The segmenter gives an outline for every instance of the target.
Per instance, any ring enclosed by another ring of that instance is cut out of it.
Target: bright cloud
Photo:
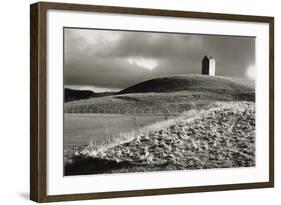
[[[156,67],[158,66],[158,64],[157,60],[151,58],[139,57],[129,57],[128,59],[127,57],[127,62],[128,60],[129,64],[134,65],[134,64],[138,66],[151,71],[152,70]]]
[[[254,65],[250,65],[252,66],[249,66],[246,72],[247,77],[253,80],[257,79],[256,78],[256,69]]]

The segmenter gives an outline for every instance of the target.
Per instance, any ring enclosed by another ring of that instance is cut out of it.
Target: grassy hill
[[[242,79],[216,76],[196,75],[182,75],[180,76],[169,76],[145,81],[129,87],[117,93],[107,96],[74,101],[65,103],[65,112],[70,113],[91,113],[89,114],[65,114],[65,121],[72,119],[73,125],[69,125],[71,134],[74,127],[77,132],[73,138],[80,141],[76,147],[64,150],[65,175],[69,175],[151,171],[191,169],[200,169],[255,166],[255,87],[253,82]]]
[[[142,115],[147,114],[155,115],[162,114],[169,115],[178,114],[194,108],[203,108],[207,106],[212,102],[217,101],[255,101],[255,90],[253,82],[242,79],[216,76],[196,75],[182,75],[178,76],[171,76],[145,81],[129,87],[113,95],[102,97],[76,101],[65,103],[65,111],[71,113],[94,113],[127,114],[138,114]]]
[[[252,81],[237,79],[239,78],[233,78],[218,76],[213,76],[194,74],[189,74],[191,75],[186,75],[170,76],[148,80],[143,82],[138,83],[123,90],[116,94],[140,93],[149,93],[154,92],[159,93],[165,93],[183,91],[213,91],[218,90],[224,91],[235,92],[239,93],[244,92],[249,93],[254,92],[254,84]]]

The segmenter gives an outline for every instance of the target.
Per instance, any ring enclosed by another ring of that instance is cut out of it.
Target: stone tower
[[[215,59],[211,57],[209,58],[205,55],[203,59],[202,60],[202,74],[205,75],[215,76]]]

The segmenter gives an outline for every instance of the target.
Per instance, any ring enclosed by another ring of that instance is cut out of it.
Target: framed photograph
[[[40,2],[31,5],[30,32],[31,91],[30,181],[30,198],[35,201],[44,202],[168,194],[274,187],[274,18],[272,17],[133,8]]]

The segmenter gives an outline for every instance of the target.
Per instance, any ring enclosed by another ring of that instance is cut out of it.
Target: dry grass
[[[126,132],[120,133],[118,137],[106,137],[109,139],[104,141],[105,143],[98,145],[93,141],[80,152],[83,154],[91,156],[95,156],[96,153],[104,151],[119,144],[127,142],[144,135],[149,135],[149,133],[157,131],[157,130],[166,129],[172,125],[180,122],[184,120],[188,123],[195,120],[200,118],[210,112],[217,110],[223,109],[244,110],[246,105],[246,107],[252,106],[252,103],[244,102],[224,102],[218,101],[220,102],[215,102],[210,104],[206,106],[204,110],[194,108],[188,111],[186,111],[179,116],[166,120],[160,121],[144,127]]]
[[[251,166],[255,166],[255,160],[254,156],[255,150],[254,142],[255,138],[255,124],[254,120],[255,107],[254,103],[246,102],[216,102],[211,105],[205,110],[198,110],[194,109],[184,113],[179,117],[155,123],[135,131],[122,133],[118,139],[107,144],[97,147],[93,144],[82,147],[77,151],[76,155],[79,159],[88,160],[85,166],[95,166],[91,160],[97,160],[100,167],[94,167],[93,173],[105,173],[120,172],[145,171],[208,168],[228,167]],[[107,165],[111,165],[110,170]]]

